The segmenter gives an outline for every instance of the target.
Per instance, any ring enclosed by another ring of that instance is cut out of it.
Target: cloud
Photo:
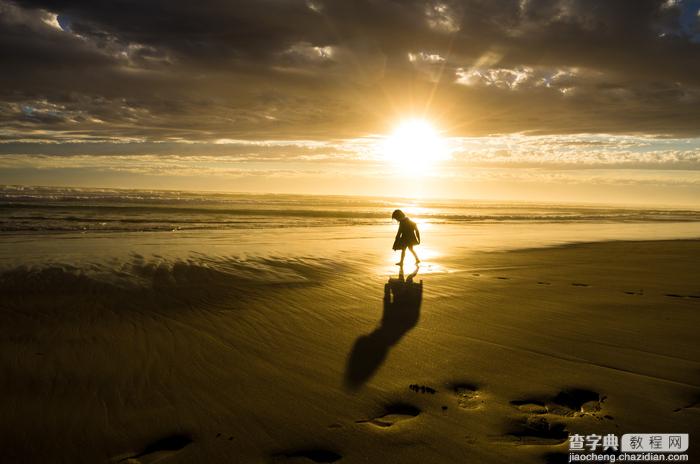
[[[150,165],[157,171],[164,169],[181,172],[222,169],[251,169],[307,171],[345,172],[351,175],[397,176],[395,166],[383,152],[385,137],[375,136],[352,139],[319,140],[251,140],[219,139],[214,143],[189,141],[109,143],[86,140],[68,143],[10,142],[0,143],[0,166],[7,168],[103,168],[114,170],[144,169]],[[450,156],[424,171],[425,177],[459,176],[476,169],[539,169],[565,171],[586,170],[655,170],[685,172],[700,179],[700,138],[687,139],[595,134],[532,136],[516,134],[496,137],[452,137],[445,140]]]
[[[427,113],[456,136],[520,133],[542,134],[613,133],[700,136],[700,46],[697,9],[688,1],[644,0],[493,0],[382,0],[363,2],[254,0],[242,1],[142,1],[128,4],[82,0],[0,0],[0,65],[4,71],[0,77],[0,120],[3,140],[64,139],[166,141],[170,140],[211,141],[222,139],[314,139],[345,138],[384,132],[394,120],[408,113]]]

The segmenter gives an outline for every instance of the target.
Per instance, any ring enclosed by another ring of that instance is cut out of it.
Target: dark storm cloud
[[[415,0],[298,1],[286,0],[224,1],[136,1],[0,0],[0,140],[73,138],[77,139],[214,140],[220,138],[341,137],[385,130],[385,124],[406,113],[426,111],[456,135],[528,131],[538,133],[593,132],[632,132],[700,136],[700,33],[697,2],[678,0],[491,0],[437,1]]]

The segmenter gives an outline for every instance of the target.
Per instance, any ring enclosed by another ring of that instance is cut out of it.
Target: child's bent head
[[[406,216],[401,210],[397,209],[393,211],[392,215],[392,219],[399,221],[405,218]]]

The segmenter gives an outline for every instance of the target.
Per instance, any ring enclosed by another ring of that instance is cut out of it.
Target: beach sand
[[[354,260],[297,258],[281,262],[269,257],[258,261],[267,278],[257,279],[255,268],[241,266],[238,274],[226,274],[182,261],[165,268],[137,258],[123,272],[141,276],[151,286],[127,288],[63,270],[32,271],[22,267],[4,274],[0,283],[3,299],[0,315],[0,443],[3,462],[82,463],[115,462],[211,463],[308,462],[387,463],[566,463],[569,434],[691,433],[690,463],[700,458],[700,358],[697,330],[700,320],[700,240],[589,243],[523,250],[481,252],[462,250],[427,261],[411,282],[402,282],[389,266],[376,273],[374,254],[354,255]]]

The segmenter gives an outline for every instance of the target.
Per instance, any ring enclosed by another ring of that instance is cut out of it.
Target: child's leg
[[[413,255],[415,259],[416,264],[420,263],[420,260],[417,255],[413,248],[413,246],[409,246],[409,249]]]
[[[403,266],[403,264],[405,256],[406,249],[404,248],[402,248],[401,254],[401,258],[399,263],[396,264],[402,266]]]

